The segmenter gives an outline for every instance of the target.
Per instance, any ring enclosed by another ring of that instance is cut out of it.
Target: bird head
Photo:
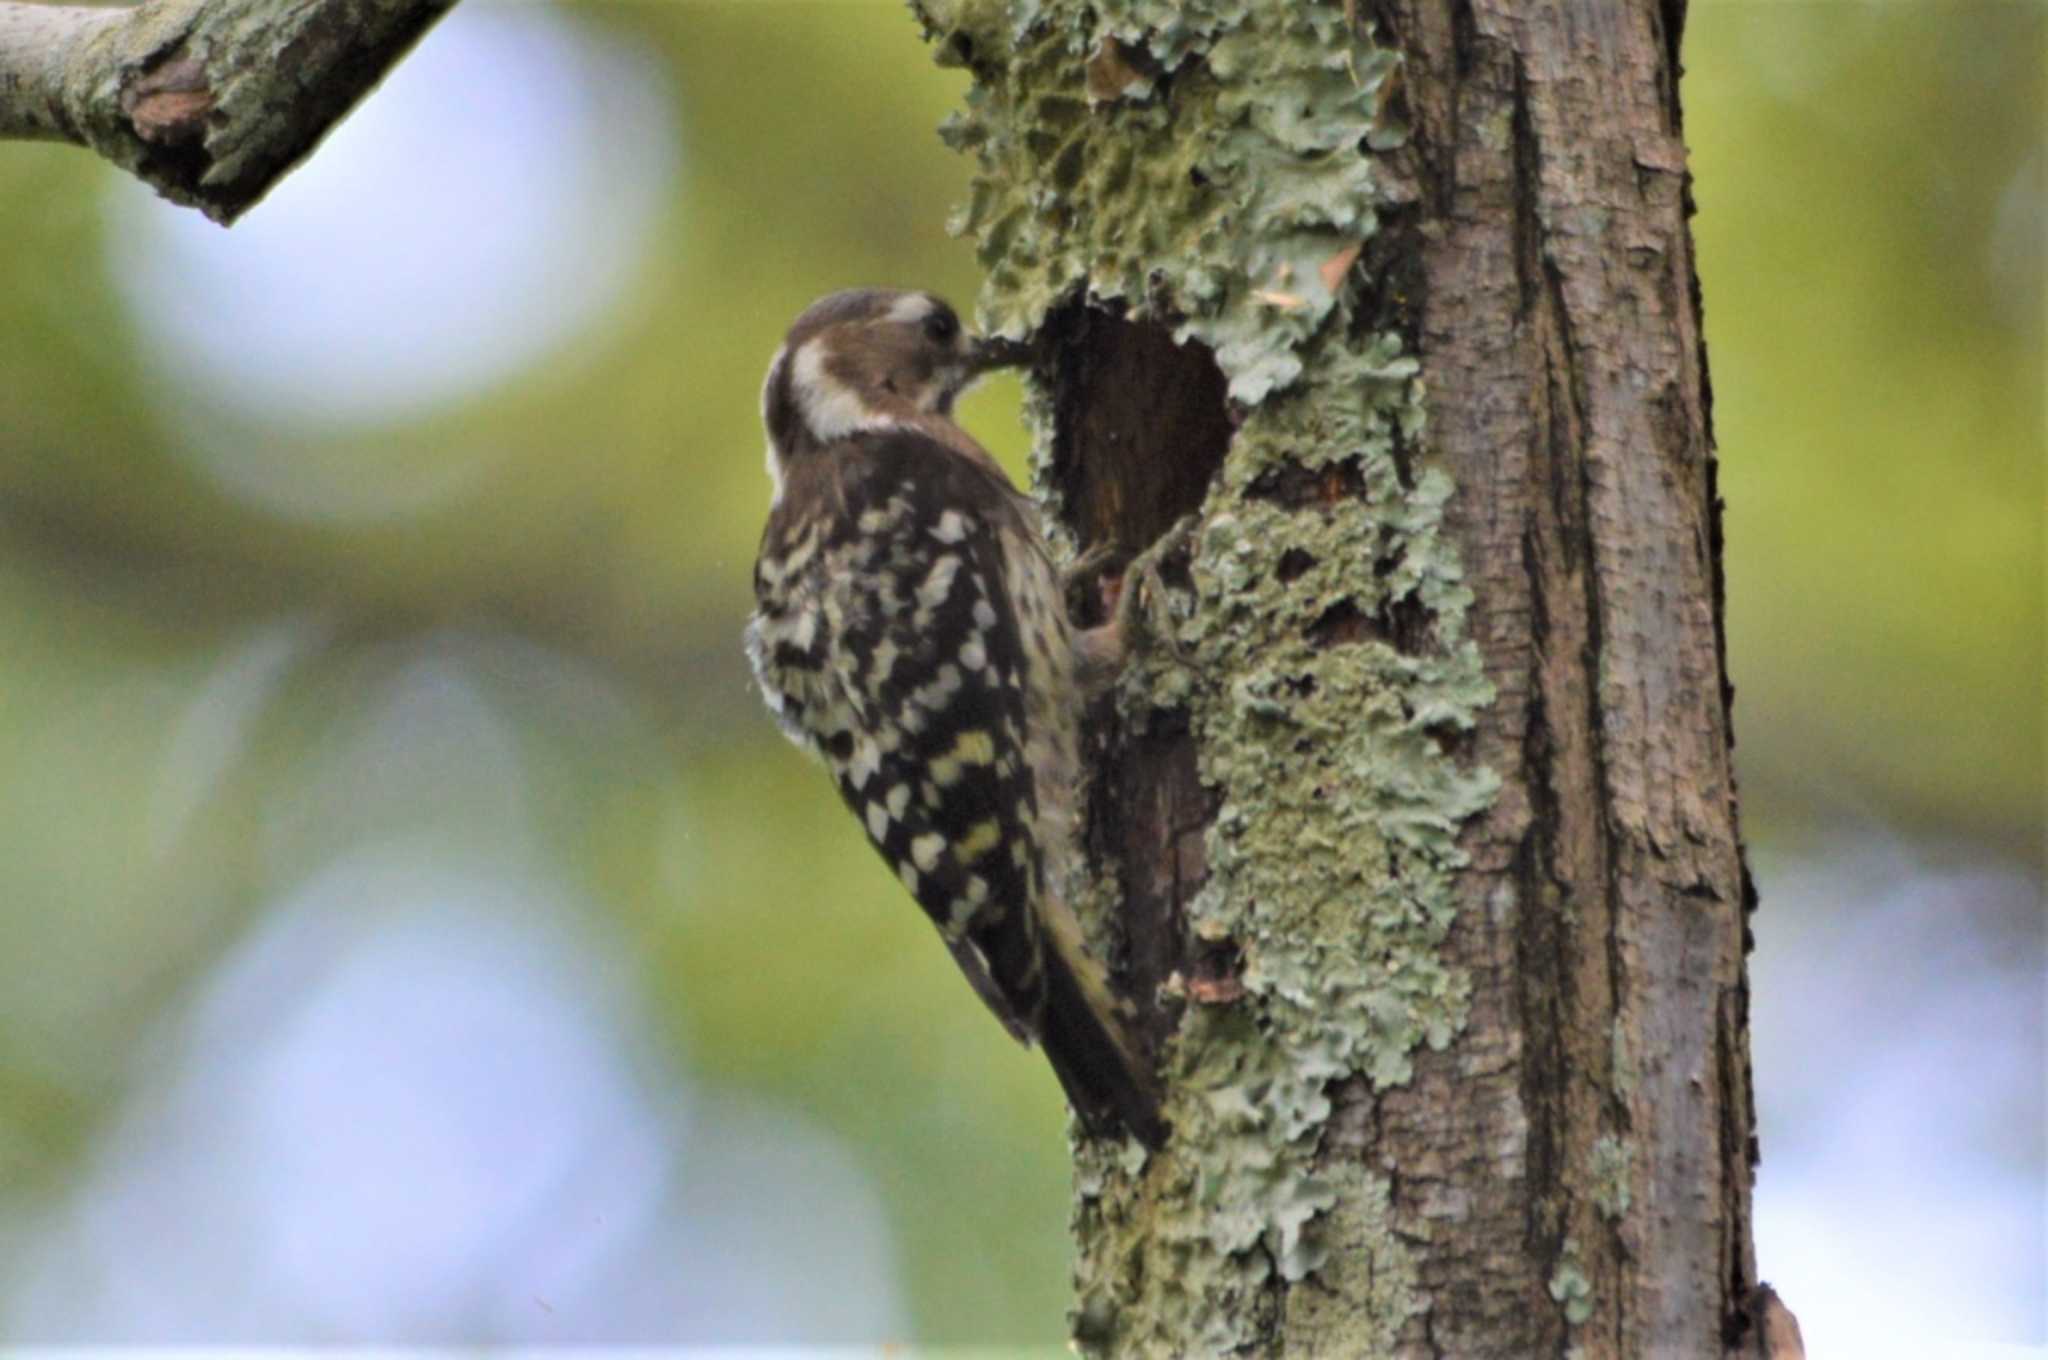
[[[812,304],[795,320],[769,368],[761,400],[769,438],[770,473],[780,479],[778,465],[857,434],[950,420],[953,400],[987,369],[1020,363],[1025,356],[1022,345],[1004,340],[977,341],[966,332],[956,312],[941,299],[925,292],[864,289],[836,292]]]

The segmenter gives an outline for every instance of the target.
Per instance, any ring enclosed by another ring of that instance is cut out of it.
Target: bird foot
[[[1114,602],[1112,620],[1127,648],[1147,651],[1153,642],[1163,639],[1181,663],[1190,660],[1180,645],[1169,608],[1161,564],[1184,546],[1199,523],[1199,517],[1190,513],[1170,527],[1128,564],[1117,585],[1118,597]]]
[[[1147,653],[1163,638],[1182,665],[1190,660],[1177,639],[1160,565],[1186,544],[1200,518],[1189,514],[1168,529],[1136,556],[1115,577],[1101,576],[1103,566],[1119,554],[1114,544],[1100,544],[1081,555],[1065,576],[1070,588],[1084,591],[1091,578],[1099,577],[1100,601],[1109,622],[1081,633],[1082,653],[1091,690],[1109,683],[1131,658]]]

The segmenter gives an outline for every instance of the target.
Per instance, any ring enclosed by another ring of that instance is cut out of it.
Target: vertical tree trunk
[[[1749,892],[1738,840],[1720,626],[1719,530],[1676,86],[1681,3],[1192,4],[1156,0],[925,1],[927,27],[976,84],[950,136],[981,159],[966,222],[989,270],[985,320],[1044,342],[1036,410],[1045,487],[1077,542],[1142,546],[1186,511],[1202,517],[1176,585],[1177,647],[1156,649],[1101,714],[1089,838],[1106,880],[1093,912],[1156,1023],[1175,1137],[1149,1160],[1088,1146],[1078,1152],[1076,1337],[1100,1354],[1700,1356],[1750,1346],[1752,1132],[1743,961]]]

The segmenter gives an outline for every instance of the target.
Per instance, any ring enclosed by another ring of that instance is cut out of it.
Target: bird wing
[[[835,464],[834,509],[811,571],[823,623],[819,641],[827,691],[844,713],[842,732],[819,743],[836,785],[882,857],[931,918],[979,995],[1014,1034],[1036,1034],[1044,990],[1035,915],[1041,865],[1036,839],[1037,795],[1025,755],[1026,667],[992,519],[1009,512],[989,478],[914,430],[860,438]]]
[[[1063,905],[1046,899],[1029,726],[1030,646],[1007,577],[1004,540],[1019,529],[1014,490],[915,429],[856,436],[816,465],[822,486],[790,485],[768,529],[769,541],[795,543],[815,534],[800,581],[784,583],[798,600],[776,600],[773,651],[797,671],[779,715],[803,729],[876,849],[933,921],[975,991],[1013,1035],[1040,1041],[1075,1109],[1097,1130],[1124,1126],[1155,1147],[1164,1136],[1152,1074],[1116,1016],[1117,1002]]]

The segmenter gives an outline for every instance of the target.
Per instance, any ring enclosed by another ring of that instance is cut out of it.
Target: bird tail
[[[1128,1007],[1115,995],[1101,966],[1086,950],[1076,921],[1062,903],[1041,902],[1042,968],[1045,982],[1044,1005],[1038,1024],[1038,1039],[1073,1108],[1093,1135],[1110,1135],[1125,1129],[1151,1149],[1162,1147],[1169,1130],[1160,1113],[1160,1092],[1152,1067],[1127,1023]]]

